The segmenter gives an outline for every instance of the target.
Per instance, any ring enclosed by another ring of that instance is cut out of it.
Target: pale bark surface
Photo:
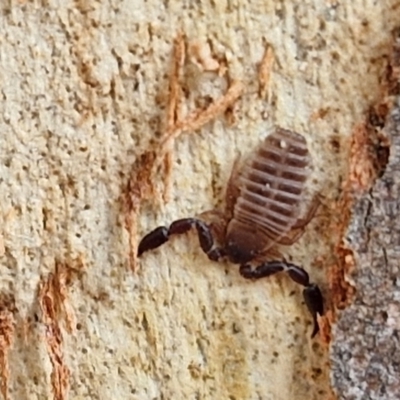
[[[329,309],[331,305],[327,270],[337,262],[333,250],[340,239],[331,222],[341,217],[334,207],[347,172],[349,142],[354,126],[362,122],[368,107],[380,97],[379,82],[391,44],[391,30],[400,22],[399,1],[282,1],[129,1],[2,2],[0,16],[0,79],[2,100],[0,110],[0,211],[1,254],[0,361],[3,396],[12,399],[241,399],[306,400],[332,398],[329,363],[329,347],[322,338],[310,339],[311,319],[302,301],[301,288],[283,276],[253,283],[242,280],[235,265],[211,263],[199,248],[195,235],[184,236],[143,257],[134,273],[130,268],[128,236],[121,199],[137,159],[164,133],[173,42],[181,30],[186,37],[187,55],[180,84],[183,89],[182,116],[222,98],[233,79],[244,83],[243,96],[233,105],[233,119],[221,114],[197,131],[185,133],[174,141],[171,200],[162,207],[148,201],[133,222],[140,234],[180,217],[192,216],[222,204],[225,186],[238,151],[245,153],[258,144],[273,123],[305,135],[315,164],[313,188],[324,196],[320,211],[299,243],[283,251],[286,257],[305,267],[323,290]],[[264,96],[260,97],[258,68],[268,45],[273,50],[274,60]],[[189,52],[194,45],[210,49],[210,58],[201,63]],[[213,69],[215,62],[221,67],[219,76]]]

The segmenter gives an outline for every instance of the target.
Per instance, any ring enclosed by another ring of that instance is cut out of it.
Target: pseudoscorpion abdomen
[[[277,240],[288,232],[296,222],[299,216],[299,206],[302,201],[305,182],[309,174],[309,154],[306,142],[303,136],[288,130],[277,128],[260,146],[251,156],[243,168],[238,184],[240,192],[235,205],[233,218],[230,223],[230,230],[237,229],[252,231],[256,229],[271,240]]]

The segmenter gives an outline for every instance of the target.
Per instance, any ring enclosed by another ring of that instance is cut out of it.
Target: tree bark
[[[399,331],[400,327],[400,268],[399,264],[400,224],[398,219],[400,184],[399,178],[400,162],[400,133],[399,58],[400,40],[396,35],[388,69],[388,80],[384,88],[387,95],[382,98],[381,106],[390,108],[386,123],[381,129],[390,142],[389,159],[383,174],[366,193],[360,193],[354,206],[352,219],[347,234],[347,245],[355,253],[356,262],[350,278],[356,290],[353,304],[341,313],[334,331],[334,341],[332,347],[332,359],[333,381],[342,399],[396,399],[400,392],[400,354],[398,350],[400,345]],[[382,158],[382,148],[377,146],[375,155],[376,159]]]

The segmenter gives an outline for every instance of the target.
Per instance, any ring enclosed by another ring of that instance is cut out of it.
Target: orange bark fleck
[[[271,75],[272,68],[275,58],[272,47],[271,46],[267,46],[263,57],[259,66],[258,72],[259,88],[259,98],[265,98],[267,91]]]
[[[81,259],[77,259],[72,266],[56,260],[54,272],[49,274],[45,279],[40,282],[38,295],[42,316],[42,321],[45,326],[45,340],[48,352],[53,369],[51,375],[51,381],[54,398],[56,400],[63,400],[67,398],[69,386],[70,371],[64,360],[63,345],[63,337],[61,327],[61,320],[65,319],[66,329],[67,333],[72,333],[76,326],[74,313],[68,302],[68,287],[71,285],[73,276],[83,267],[83,263]]]
[[[173,155],[173,143],[182,133],[196,131],[217,117],[224,114],[228,108],[232,107],[244,90],[242,83],[234,80],[224,95],[212,103],[205,109],[197,109],[184,118],[181,114],[181,91],[180,81],[186,54],[186,48],[183,34],[179,33],[174,42],[173,59],[169,81],[169,94],[166,121],[166,129],[155,147],[149,150],[142,155],[138,163],[132,170],[127,186],[122,195],[122,202],[125,224],[129,237],[129,263],[132,270],[136,268],[137,257],[136,253],[137,243],[137,230],[136,223],[142,202],[152,199],[159,203],[168,201],[169,197]],[[155,187],[156,179],[163,184],[163,191]]]
[[[15,309],[14,300],[9,298],[2,298],[0,301],[0,369],[1,383],[0,387],[3,398],[5,400],[9,399],[8,392],[10,374],[8,362],[8,353],[13,342],[15,331],[15,321],[14,317]]]

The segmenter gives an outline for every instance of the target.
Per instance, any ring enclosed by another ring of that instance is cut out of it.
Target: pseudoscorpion
[[[203,213],[197,218],[186,218],[177,220],[168,227],[162,226],[152,231],[141,239],[138,249],[138,256],[149,250],[155,249],[168,241],[171,236],[188,232],[192,228],[196,228],[201,248],[210,259],[216,261],[226,258],[231,262],[240,265],[239,272],[244,278],[253,280],[267,277],[282,271],[286,272],[292,280],[304,286],[303,295],[307,306],[313,317],[314,323],[313,338],[319,329],[316,315],[323,315],[323,298],[318,286],[310,282],[309,275],[302,267],[277,259],[280,255],[275,248],[276,245],[290,245],[297,241],[303,233],[306,226],[312,219],[318,206],[318,200],[312,200],[305,215],[300,215],[300,206],[304,200],[305,185],[309,174],[310,156],[304,137],[292,131],[277,127],[250,156],[241,168],[235,163],[228,185],[226,196],[226,208],[224,212],[214,211]]]

